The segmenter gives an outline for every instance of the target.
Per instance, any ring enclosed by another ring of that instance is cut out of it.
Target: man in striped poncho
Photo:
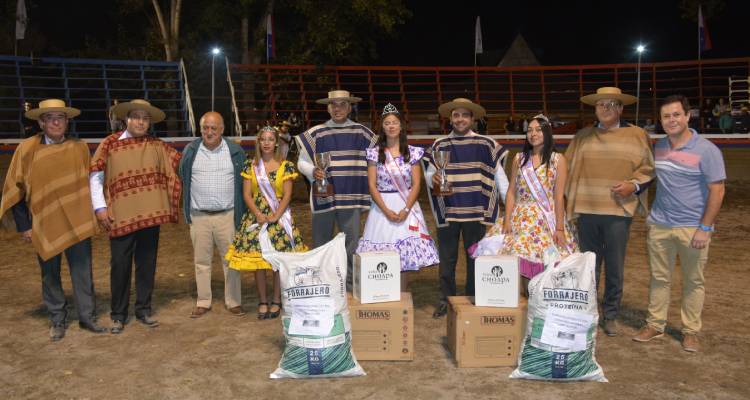
[[[300,152],[297,169],[311,182],[326,177],[333,185],[334,195],[327,197],[316,197],[311,195],[313,246],[318,247],[330,241],[334,236],[334,224],[346,235],[347,265],[347,286],[351,287],[352,273],[352,258],[360,236],[360,213],[369,209],[371,199],[369,193],[367,172],[366,149],[375,145],[377,137],[368,127],[347,119],[353,103],[360,102],[362,98],[351,96],[347,90],[335,90],[328,93],[328,98],[316,100],[320,104],[326,104],[331,119],[322,124],[314,126],[295,138]],[[312,161],[317,153],[329,153],[331,162],[326,172],[316,166]]]
[[[499,210],[498,193],[504,202],[508,186],[508,181],[500,161],[502,147],[491,138],[476,133],[471,129],[475,119],[483,117],[486,113],[484,108],[464,98],[457,98],[438,107],[441,117],[450,118],[453,131],[446,137],[437,139],[425,154],[429,165],[425,172],[428,187],[439,184],[440,179],[437,172],[433,156],[436,151],[449,151],[450,160],[446,170],[448,181],[453,185],[453,193],[447,196],[437,196],[430,192],[430,200],[438,231],[439,270],[441,298],[432,317],[439,318],[447,314],[447,296],[456,296],[456,283],[455,272],[458,255],[459,239],[463,236],[465,250],[481,239],[497,219]],[[467,267],[466,296],[474,296],[474,260],[466,252]]]

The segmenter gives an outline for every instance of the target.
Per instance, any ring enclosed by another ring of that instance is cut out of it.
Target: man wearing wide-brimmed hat
[[[334,196],[322,197],[311,196],[313,242],[313,246],[317,247],[326,243],[333,238],[335,225],[346,234],[346,242],[348,269],[347,280],[351,285],[352,273],[352,258],[360,236],[360,213],[369,209],[371,199],[368,187],[366,149],[375,145],[378,137],[367,127],[348,119],[353,103],[360,102],[361,98],[353,96],[346,90],[335,90],[328,92],[328,97],[317,100],[318,104],[326,104],[331,119],[322,124],[314,126],[296,137],[299,150],[298,168],[311,182],[326,176],[323,170],[316,168],[312,161],[317,153],[329,153],[331,162],[327,170],[328,175],[327,179],[333,183]]]
[[[292,138],[290,131],[291,123],[287,120],[283,120],[275,127],[279,132],[279,137],[280,141],[278,145],[279,147],[279,152],[283,160],[287,158]]]
[[[0,217],[11,208],[17,229],[23,240],[32,243],[37,253],[42,273],[42,295],[51,320],[50,337],[53,342],[64,338],[67,322],[66,300],[61,281],[61,259],[64,252],[68,262],[80,327],[95,333],[101,333],[107,330],[96,325],[95,296],[92,275],[91,250],[91,238],[95,233],[96,223],[91,202],[88,178],[88,169],[90,157],[88,146],[78,139],[66,137],[68,121],[80,114],[80,110],[66,106],[63,100],[49,99],[39,103],[39,107],[26,112],[25,117],[37,121],[43,132],[21,142],[15,151],[5,179],[0,206]]]
[[[448,181],[455,186],[452,194],[445,196],[436,195],[433,191],[429,191],[431,204],[438,230],[439,269],[441,296],[432,317],[439,318],[447,314],[447,297],[456,295],[456,282],[455,273],[458,256],[459,239],[463,236],[464,248],[468,248],[479,241],[498,218],[500,198],[504,201],[508,186],[507,177],[500,161],[502,147],[491,138],[474,132],[472,128],[475,121],[485,116],[486,112],[482,106],[464,98],[457,98],[452,101],[442,104],[438,110],[441,117],[450,119],[452,130],[448,136],[436,140],[428,150],[425,157],[429,163],[425,176],[429,188],[441,183],[436,168],[434,155],[439,151],[446,151],[450,153],[450,159],[446,171]],[[474,296],[474,259],[469,256],[467,250],[466,255],[466,272],[467,276],[465,291],[467,296]]]
[[[577,219],[580,248],[584,251],[596,252],[596,278],[599,283],[602,260],[605,267],[605,279],[602,309],[602,325],[606,334],[613,337],[618,333],[615,319],[618,314],[623,293],[624,261],[631,222],[635,213],[646,214],[647,204],[647,192],[640,187],[654,178],[654,162],[649,138],[644,130],[621,120],[623,106],[636,103],[636,97],[622,93],[617,87],[600,87],[596,93],[581,97],[581,103],[594,106],[598,123],[591,127],[584,128],[578,132],[568,147],[565,156],[569,163],[569,177],[566,184],[567,210],[568,218]]]
[[[92,159],[90,177],[92,200],[99,226],[109,233],[111,253],[111,303],[112,333],[120,333],[128,319],[128,311],[132,265],[135,260],[136,288],[135,315],[137,320],[148,327],[158,327],[158,322],[150,317],[152,312],[151,301],[154,284],[160,224],[169,222],[176,223],[180,197],[181,184],[176,172],[181,156],[176,150],[157,138],[148,134],[150,126],[165,119],[164,112],[153,106],[148,101],[139,99],[115,105],[112,111],[117,118],[126,122],[126,131],[111,134],[101,142]]]

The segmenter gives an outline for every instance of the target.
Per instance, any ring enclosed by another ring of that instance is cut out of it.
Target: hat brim
[[[34,120],[39,120],[41,116],[46,113],[55,112],[62,112],[66,114],[67,118],[71,119],[76,117],[81,114],[81,111],[78,109],[70,107],[48,107],[44,108],[39,108],[30,110],[25,113],[24,116],[29,119]]]
[[[471,103],[451,101],[452,102],[445,103],[439,106],[438,111],[441,117],[448,118],[450,117],[452,111],[458,108],[464,108],[470,110],[472,113],[474,118],[478,119],[483,117],[487,114],[485,108],[475,103]]]
[[[127,119],[127,115],[134,110],[144,110],[150,115],[152,124],[154,124],[163,121],[166,117],[165,113],[161,110],[153,106],[129,102],[125,103],[120,103],[114,106],[111,111],[117,119],[123,120]]]
[[[359,97],[340,97],[338,98],[324,98],[316,100],[316,103],[321,104],[329,104],[335,101],[346,101],[350,103],[357,103],[363,100]]]
[[[637,99],[636,97],[631,95],[625,94],[616,94],[592,94],[581,97],[580,100],[583,103],[588,105],[595,106],[597,101],[604,99],[614,99],[620,101],[624,105],[628,105],[636,103]]]

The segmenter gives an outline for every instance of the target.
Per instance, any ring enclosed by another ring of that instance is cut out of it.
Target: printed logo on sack
[[[486,272],[482,274],[481,281],[486,283],[495,284],[508,284],[511,278],[502,276],[504,271],[501,266],[498,265],[491,267],[490,272]]]
[[[381,262],[376,265],[375,270],[368,271],[368,279],[373,280],[382,281],[389,280],[394,278],[394,274],[388,272],[388,267],[385,262]]]
[[[485,316],[481,316],[480,320],[482,325],[515,325],[515,317],[511,315],[487,315]]]
[[[565,270],[555,273],[552,277],[552,288],[542,288],[543,301],[550,302],[549,306],[552,307],[566,309],[583,309],[582,305],[588,304],[589,299],[589,295],[588,291],[577,289],[578,285],[578,280],[577,271],[569,270]],[[556,303],[563,302],[567,304]]]
[[[390,320],[391,316],[391,312],[387,310],[360,310],[357,314],[357,318],[361,320]]]
[[[320,276],[320,267],[314,266],[307,266],[303,267],[296,267],[292,276],[289,289],[286,289],[286,294],[288,299],[295,299],[317,297],[326,297],[330,295],[330,284],[324,284]]]

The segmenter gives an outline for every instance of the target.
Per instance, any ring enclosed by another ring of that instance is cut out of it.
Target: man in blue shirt
[[[676,259],[679,255],[682,270],[683,284],[681,312],[683,337],[682,346],[685,351],[694,352],[699,350],[698,334],[701,328],[701,316],[704,300],[704,278],[703,271],[706,264],[711,236],[714,231],[714,222],[722,203],[725,191],[724,184],[726,177],[723,159],[720,151],[714,144],[698,135],[688,124],[690,117],[688,99],[679,94],[665,98],[660,109],[660,120],[667,135],[655,144],[655,161],[657,181],[656,197],[647,221],[648,227],[647,242],[651,275],[647,323],[632,340],[639,342],[646,342],[663,336],[670,300],[670,288]]]

